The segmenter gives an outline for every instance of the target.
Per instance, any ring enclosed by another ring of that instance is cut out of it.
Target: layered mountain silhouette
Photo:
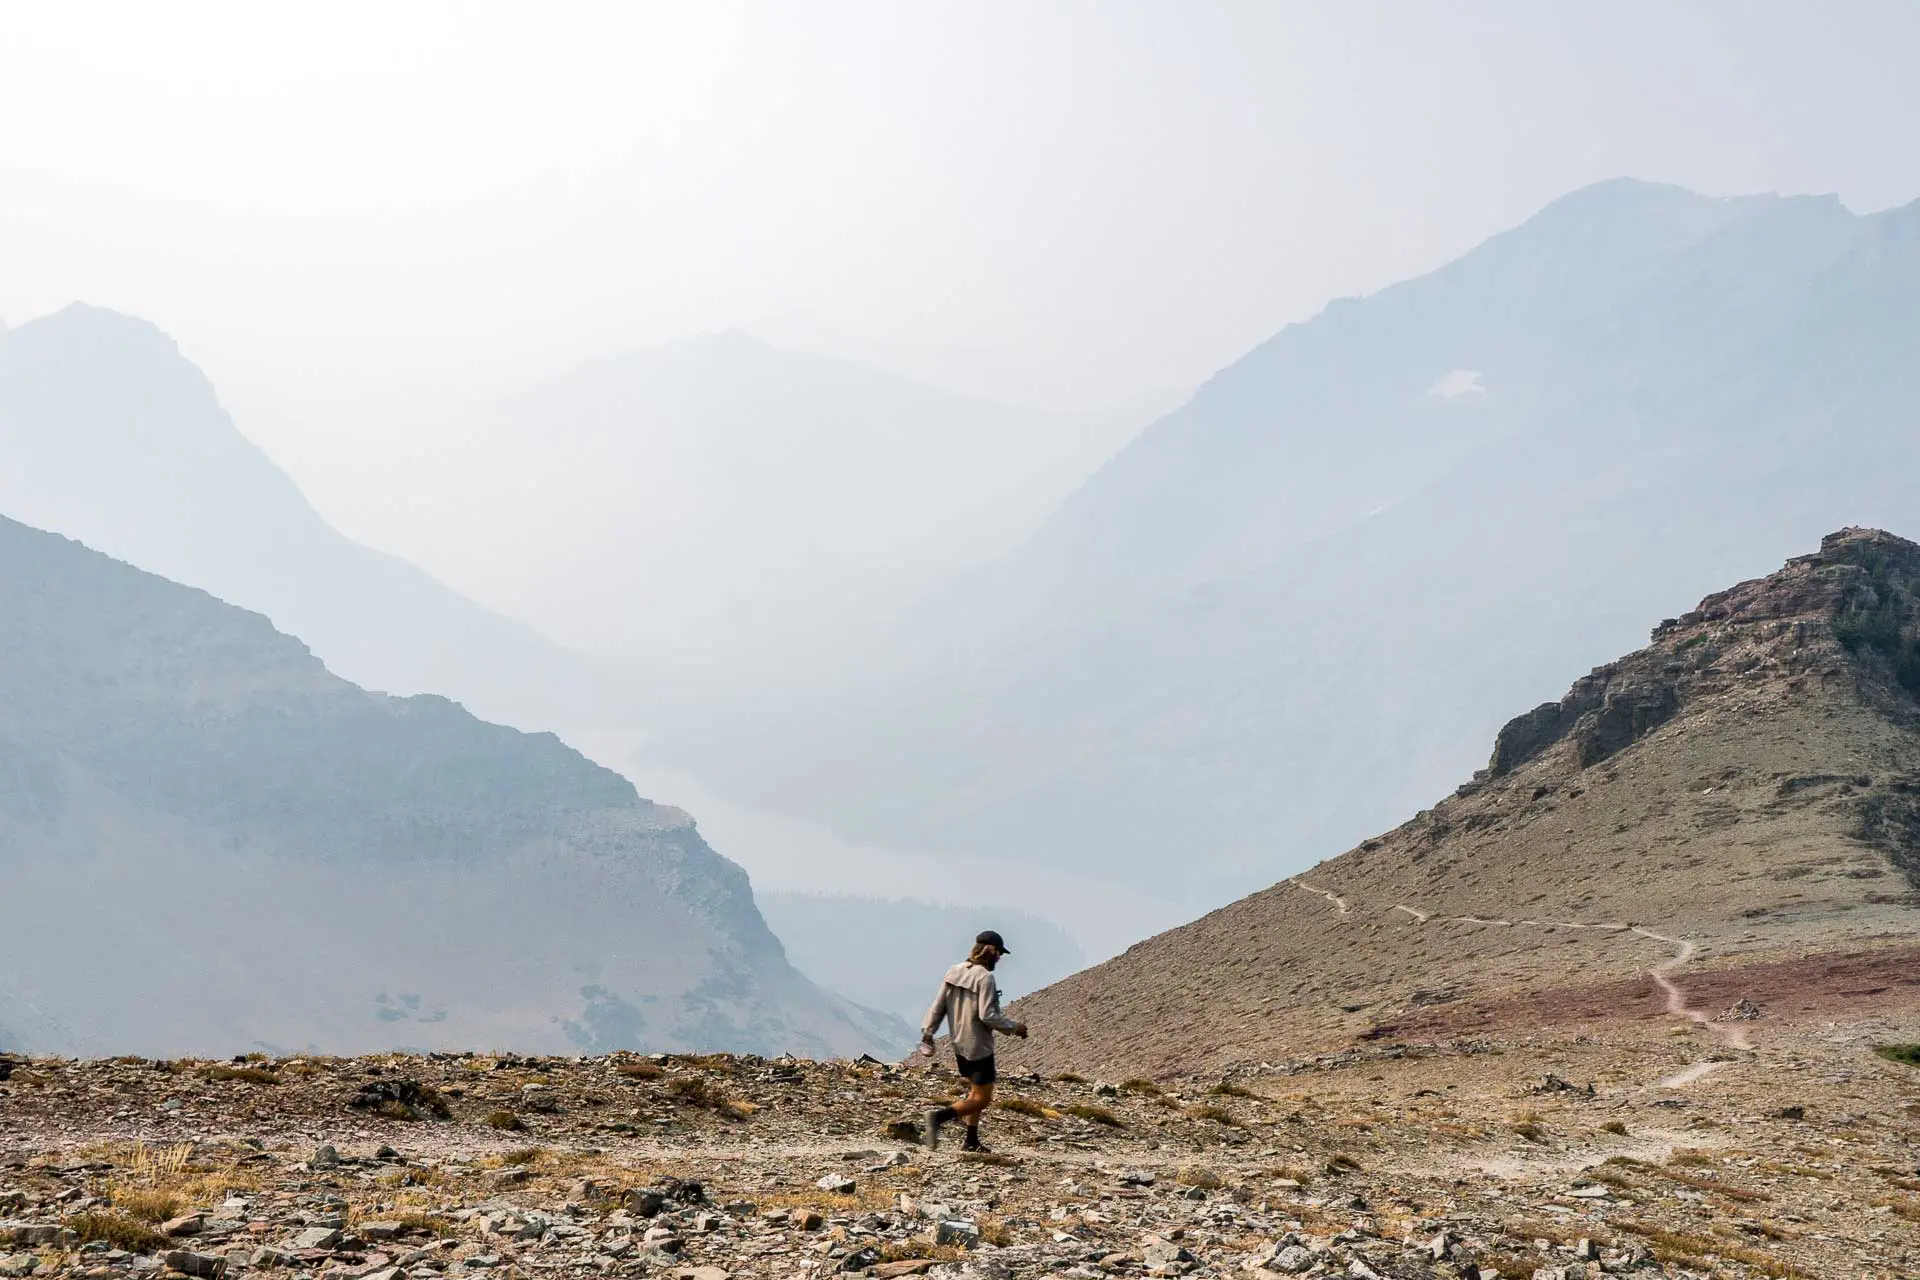
[[[707,847],[685,813],[641,799],[624,779],[589,762],[553,737],[487,724],[440,696],[390,697],[351,685],[265,618],[126,565],[63,538],[0,519],[0,894],[9,911],[0,939],[0,1046],[71,1053],[500,1046],[541,1052],[690,1048],[838,1054],[899,1047],[902,1025],[828,994],[795,972],[754,906],[745,874]]]
[[[1774,563],[1841,524],[1920,524],[1920,438],[1909,422],[1920,393],[1920,206],[1857,217],[1831,198],[1717,198],[1622,180],[1574,193],[1435,273],[1328,309],[1255,349],[1113,458],[1024,548],[923,611],[914,625],[858,652],[892,652],[815,697],[687,722],[657,749],[746,801],[828,822],[856,838],[1018,859],[1157,888],[1171,922],[1377,831],[1465,773],[1509,707],[1546,696],[1569,664],[1588,665],[1629,647],[1643,620]]]
[[[684,678],[700,684],[693,715],[710,690],[785,688],[795,669],[831,661],[851,635],[871,627],[955,571],[1001,554],[1026,536],[1139,424],[1119,415],[1064,416],[957,395],[865,364],[787,350],[735,331],[602,355],[508,397],[482,429],[483,445],[438,462],[432,483],[458,497],[440,502],[463,556],[485,549],[493,595],[570,644],[615,656],[648,673],[650,695]]]
[[[1383,836],[1064,981],[1014,1007],[1038,1029],[1032,1043],[1014,1048],[1022,1065],[1149,1073],[1275,1061],[1371,1041],[1441,1039],[1504,1023],[1671,1025],[1675,1014],[1711,1021],[1738,1048],[1737,1022],[1752,1018],[1820,1022],[1897,985],[1911,999],[1920,880],[1920,546],[1879,531],[1848,529],[1771,576],[1708,597],[1693,611],[1659,624],[1648,647],[1579,679],[1566,695],[1513,719],[1497,734],[1488,764],[1454,793]]]
[[[235,428],[205,377],[162,332],[143,320],[78,304],[0,334],[0,511],[268,616],[280,627],[307,640],[334,671],[370,687],[401,693],[432,691],[456,697],[493,717],[541,725],[586,723],[619,715],[613,687],[583,662],[530,627],[486,610],[413,566],[344,538],[317,514],[289,478]]]

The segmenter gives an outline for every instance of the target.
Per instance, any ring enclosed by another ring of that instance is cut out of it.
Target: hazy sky
[[[89,4],[8,5],[0,35],[0,312],[15,322],[79,297],[155,319],[211,370],[246,428],[338,515],[378,501],[379,441],[456,429],[424,408],[602,346],[738,326],[780,343],[869,360],[990,397],[1065,407],[1104,405],[1198,380],[1289,320],[1437,264],[1571,188],[1620,173],[1673,181],[1712,193],[1834,191],[1862,211],[1920,197],[1920,5],[1911,3],[1429,2],[784,3],[580,4]]]

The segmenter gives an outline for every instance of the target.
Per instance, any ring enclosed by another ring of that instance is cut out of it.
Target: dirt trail
[[[1339,914],[1344,915],[1349,914],[1350,910],[1349,905],[1346,900],[1330,891],[1317,888],[1297,879],[1288,881],[1307,891],[1324,897],[1337,907]]]
[[[1559,929],[1596,930],[1616,934],[1631,934],[1676,948],[1672,956],[1649,969],[1649,975],[1665,996],[1667,1013],[1700,1026],[1732,1049],[1750,1052],[1753,1048],[1748,1030],[1743,1025],[1717,1022],[1707,1013],[1690,1005],[1683,989],[1669,975],[1669,971],[1683,967],[1693,959],[1698,949],[1694,942],[1661,934],[1632,923],[1490,919],[1477,916],[1440,916],[1406,904],[1396,903],[1389,910],[1407,914],[1416,925],[1442,924]],[[1699,1081],[1728,1065],[1725,1061],[1696,1063],[1658,1082],[1661,1088],[1679,1088]],[[1352,913],[1347,900],[1332,892],[1295,879],[1288,882],[1331,901],[1343,916]]]

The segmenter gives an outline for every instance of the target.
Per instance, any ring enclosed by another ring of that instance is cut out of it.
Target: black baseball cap
[[[978,934],[975,940],[975,946],[990,945],[997,949],[1003,954],[1011,954],[1011,953],[1000,933],[993,930],[987,930]]]

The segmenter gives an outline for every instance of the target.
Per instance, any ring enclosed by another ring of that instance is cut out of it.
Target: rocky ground
[[[1920,1275],[1920,1172],[1915,1169],[1916,1069],[1873,1052],[1890,1032],[1871,1020],[1745,1036],[1683,1020],[1559,1038],[1535,1032],[1365,1046],[1308,1060],[1259,1064],[1227,1079],[1099,1082],[1059,1076],[1004,1079],[982,1157],[914,1145],[913,1118],[946,1096],[948,1076],[885,1064],[713,1056],[553,1058],[451,1055],[195,1062],[0,1060],[0,1276],[269,1276],[388,1280],[473,1276],[654,1275],[685,1280],[833,1276],[1067,1277],[1328,1275],[1397,1277],[1752,1276],[1887,1277]]]

